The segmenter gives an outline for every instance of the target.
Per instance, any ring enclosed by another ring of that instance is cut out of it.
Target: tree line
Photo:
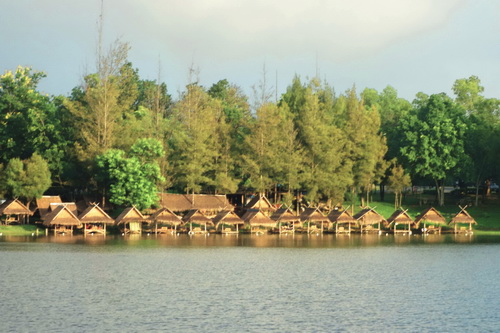
[[[97,194],[117,205],[135,205],[143,209],[157,204],[157,191],[184,193],[232,193],[241,192],[282,193],[280,200],[289,205],[299,192],[311,203],[326,202],[331,206],[360,199],[368,206],[374,184],[392,186],[400,203],[402,190],[411,184],[432,184],[436,186],[439,202],[444,204],[444,184],[457,182],[473,182],[477,189],[488,179],[496,179],[500,140],[500,99],[484,97],[480,79],[474,76],[457,80],[453,86],[454,95],[417,93],[412,102],[400,97],[391,85],[380,91],[367,88],[360,92],[354,87],[338,94],[330,84],[317,78],[304,80],[296,76],[282,95],[273,100],[264,76],[255,89],[253,101],[237,86],[224,79],[204,88],[193,78],[176,99],[172,98],[164,82],[140,79],[139,72],[128,60],[129,45],[118,41],[106,53],[99,57],[96,72],[84,76],[82,84],[74,87],[68,96],[47,96],[39,91],[38,84],[46,75],[21,66],[0,76],[0,190],[4,197],[19,197],[29,201],[40,195],[50,186]],[[32,183],[40,184],[35,191]]]

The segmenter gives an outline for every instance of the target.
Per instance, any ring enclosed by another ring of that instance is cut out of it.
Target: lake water
[[[0,331],[43,332],[138,332],[151,331],[174,332],[400,332],[450,332],[463,331],[484,332],[500,330],[500,237],[439,235],[421,236],[336,235],[256,236],[187,235],[169,236],[109,237],[96,236],[84,238],[75,236],[10,238],[0,236]]]

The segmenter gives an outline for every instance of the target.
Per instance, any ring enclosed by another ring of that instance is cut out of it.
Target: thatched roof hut
[[[352,216],[348,210],[332,210],[327,216],[329,220],[333,223],[342,224],[353,224],[353,225],[357,224],[357,220]]]
[[[295,214],[290,208],[286,207],[283,207],[278,209],[271,215],[271,219],[277,222],[300,223],[301,222],[300,217]]]
[[[6,201],[0,205],[0,215],[5,215],[6,219],[5,220],[6,224],[13,223],[13,222],[20,223],[29,216],[34,214],[21,202],[17,199],[13,199]],[[11,218],[11,216],[15,216],[15,218]]]
[[[203,214],[200,210],[194,209],[192,209],[187,212],[181,220],[185,223],[206,224],[208,223],[212,224],[212,220]]]
[[[96,204],[94,204],[86,208],[78,217],[80,221],[84,224],[84,235],[89,234],[95,233],[106,234],[106,224],[114,224],[115,220],[110,217],[103,209]]]
[[[238,233],[240,226],[244,225],[244,221],[237,215],[233,211],[228,210],[220,212],[215,218],[211,219],[215,225],[215,230],[221,229],[220,232],[225,233]],[[224,228],[224,224],[225,225],[235,226],[235,230],[228,228]]]
[[[357,221],[350,213],[347,209],[342,210],[332,210],[327,216],[330,221],[335,224],[335,233],[350,233],[353,226],[357,225]],[[347,228],[345,227],[347,224]]]
[[[136,207],[127,207],[115,220],[116,225],[120,226],[120,227],[124,234],[131,233],[142,233],[142,223],[147,223],[148,221]]]
[[[320,212],[318,208],[310,207],[311,208],[306,208],[300,215],[300,220],[303,222],[314,222],[312,223],[319,222],[329,222],[329,220],[327,216],[326,216],[321,212]]]
[[[43,217],[43,225],[49,228],[53,228],[54,234],[59,233],[73,233],[73,227],[80,227],[81,223],[77,216],[66,206],[62,205],[63,206],[59,206]]]
[[[226,210],[225,211],[221,211],[217,216],[212,219],[213,223],[217,226],[217,224],[221,223],[228,224],[234,224],[243,225],[244,221],[237,215],[232,211]]]
[[[182,219],[185,224],[189,224],[190,228],[189,234],[190,233],[207,233],[207,225],[213,225],[213,223],[211,219],[204,215],[201,211],[196,209],[192,209],[187,212]],[[197,227],[193,228],[193,224],[204,225],[204,230],[201,229],[201,227]]]
[[[195,209],[205,212],[219,212],[223,210],[233,210],[233,206],[230,204],[225,195],[188,194],[190,195],[182,194],[160,193],[160,203],[161,207],[167,208],[173,212],[183,212]]]
[[[91,224],[114,224],[115,220],[110,217],[103,209],[96,204],[88,207],[77,217],[82,223]]]
[[[67,208],[73,212],[73,214],[77,215],[78,217],[78,208],[75,202],[63,202],[61,203],[50,203],[49,210],[49,212],[62,205],[66,206]]]
[[[163,207],[153,213],[147,220],[151,222],[149,227],[151,230],[153,223],[154,227],[154,231],[156,234],[161,233],[177,233],[177,226],[182,223],[181,217],[177,215],[168,208]],[[173,230],[168,228],[174,226]]]
[[[353,216],[358,222],[361,225],[372,225],[380,223],[387,223],[386,219],[372,208],[367,208],[362,210]]]
[[[276,209],[265,196],[260,195],[256,195],[258,196],[254,196],[245,206],[244,209],[248,210],[250,209],[254,209],[261,210],[261,212],[264,212],[275,211]]]
[[[414,221],[417,226],[418,227],[421,222],[427,222],[435,224],[440,224],[444,225],[446,224],[446,220],[439,211],[432,207],[430,207],[424,211],[417,216]]]
[[[158,224],[177,225],[181,224],[182,222],[182,218],[174,213],[174,212],[167,208],[163,207],[158,210],[151,215],[148,219],[149,221],[154,222]]]
[[[115,220],[115,221],[117,225],[136,222],[147,222],[147,220],[139,210],[134,206],[133,207],[129,207],[124,209],[124,210]]]
[[[330,224],[330,221],[327,216],[326,216],[317,208],[309,207],[311,208],[307,208],[300,214],[300,218],[301,222],[307,222],[308,233],[309,232],[311,232],[311,224],[313,227],[313,229],[317,229],[317,226],[320,225],[321,231],[323,231],[325,226],[328,228]]]
[[[250,209],[245,212],[241,218],[241,219],[253,229],[257,230],[256,229],[261,227],[266,229],[270,228],[274,228],[276,225],[276,221],[273,220],[264,214],[261,210],[255,209]]]
[[[360,226],[361,232],[380,231],[382,223],[386,224],[387,222],[385,218],[377,212],[376,212],[374,208],[367,208],[362,210],[353,216],[358,222],[359,226]],[[373,227],[377,224],[377,228]]]
[[[61,204],[62,202],[60,196],[42,196],[41,198],[37,198],[36,201],[37,209],[40,216],[41,217],[42,217],[47,214],[50,210],[50,206],[52,203],[56,203]]]
[[[398,209],[387,219],[390,228],[393,228],[394,232],[409,232],[411,227],[415,225],[414,221],[407,212],[407,210]],[[403,230],[399,229],[398,231],[397,227],[399,224],[407,227]]]
[[[454,225],[454,229],[455,233],[462,232],[467,232],[467,229],[464,227],[458,229],[458,224],[468,224],[469,226],[468,230],[472,232],[472,224],[477,224],[477,223],[473,217],[466,211],[467,206],[465,207],[460,207],[461,209],[451,220],[448,225]]]

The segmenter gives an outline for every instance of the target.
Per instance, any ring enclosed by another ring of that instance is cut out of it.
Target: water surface
[[[497,331],[500,326],[500,288],[497,281],[500,274],[500,239],[495,237],[459,236],[345,236],[325,235],[268,236],[170,235],[158,237],[74,237],[0,238],[1,291],[0,314],[0,331],[35,331],[76,332],[103,331],[235,332],[402,331]]]

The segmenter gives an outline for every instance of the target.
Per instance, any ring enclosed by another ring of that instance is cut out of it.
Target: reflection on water
[[[178,235],[110,237],[96,236],[0,237],[0,332],[21,331],[31,332],[156,331],[181,332],[321,332],[342,331],[365,332],[407,331],[420,332],[497,331],[500,324],[500,286],[497,282],[500,272],[500,237],[452,235],[384,235],[287,235],[227,235]]]
[[[60,243],[64,244],[132,246],[161,247],[282,247],[305,248],[330,248],[347,247],[417,245],[424,244],[467,243],[471,244],[480,243],[500,243],[500,237],[482,236],[458,234],[405,235],[401,234],[394,235],[382,233],[384,234],[344,235],[325,234],[311,235],[302,234],[292,235],[251,235],[247,234],[233,235],[223,235],[217,234],[188,236],[184,234],[176,235],[141,235],[135,234],[124,236],[107,236],[97,235],[93,236],[73,235],[40,236],[36,237],[30,236],[17,237],[11,236],[0,237],[0,242]]]

